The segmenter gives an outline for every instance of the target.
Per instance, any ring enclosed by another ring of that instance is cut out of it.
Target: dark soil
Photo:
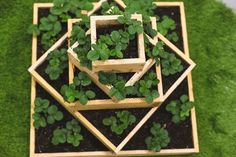
[[[185,62],[182,58],[179,57],[176,53],[166,46],[164,48],[167,52],[175,54],[176,57],[181,60],[182,64],[184,68],[183,71],[177,73],[173,75],[166,76],[162,75],[163,91],[163,93],[166,93],[168,90],[177,80],[187,69],[189,66],[189,64]]]
[[[145,143],[142,141],[144,141],[146,137],[150,136],[150,135],[149,131],[151,127],[153,122],[158,122],[168,130],[171,141],[167,148],[193,148],[192,135],[192,129],[191,122],[190,118],[179,124],[174,124],[171,120],[172,115],[168,112],[165,110],[165,106],[172,100],[180,99],[179,98],[180,96],[184,94],[188,94],[187,80],[185,78],[185,81],[181,83],[181,84],[170,96],[161,106],[152,116],[141,128],[133,137],[127,144],[124,148],[124,150],[145,150],[147,149]]]
[[[131,40],[130,41],[126,50],[124,51],[123,52],[124,58],[138,58],[138,39],[136,34],[135,39]],[[119,29],[123,30],[125,29],[124,25],[118,24],[116,25],[100,27],[97,27],[97,39],[99,39],[100,35],[110,34],[111,32],[117,30],[121,30]],[[110,57],[110,59],[116,59],[111,57]]]
[[[106,126],[103,125],[102,121],[103,119],[111,116],[115,116],[117,112],[122,111],[124,111],[119,109],[120,110],[105,110],[83,111],[81,112],[89,121],[111,141],[114,145],[118,146],[124,139],[132,130],[143,117],[147,114],[150,109],[126,109],[129,111],[137,118],[136,123],[135,123],[131,125],[124,131],[122,135],[117,135],[110,130],[110,127]]]
[[[39,74],[41,76],[53,87],[59,92],[60,92],[61,87],[66,84],[67,86],[69,83],[69,75],[68,66],[65,70],[64,68],[63,74],[61,74],[59,78],[56,80],[52,80],[50,79],[48,74],[45,73],[45,71],[49,63],[46,59],[36,70]],[[63,48],[67,49],[67,41],[59,47],[60,48],[58,49]]]
[[[41,43],[41,37],[42,39],[41,34],[39,37],[38,35],[37,42],[37,58],[40,58],[47,50],[44,49]],[[38,24],[40,24],[40,18],[42,17],[46,17],[50,14],[50,10],[47,8],[40,8],[38,12]],[[61,23],[62,25],[62,30],[57,36],[55,41],[54,42],[54,43],[64,35],[67,31],[67,23],[63,22],[65,23]]]
[[[96,94],[96,98],[94,99],[110,99],[110,97],[100,89],[97,85],[92,82],[89,86],[82,88],[87,91],[87,90],[91,90],[95,92]],[[80,71],[77,69],[75,71],[75,76],[77,76]]]
[[[35,142],[36,140],[35,146],[36,150],[34,151],[37,153],[43,153],[64,152],[75,152],[82,151],[80,152],[89,151],[107,151],[107,148],[81,124],[80,123],[81,128],[82,126],[81,133],[85,140],[82,141],[79,147],[74,147],[71,145],[67,144],[63,144],[56,146],[55,147],[52,143],[51,145],[51,139],[53,135],[53,131],[57,128],[61,128],[65,127],[66,122],[71,121],[74,117],[68,112],[52,97],[40,86],[38,84],[36,88],[37,91],[36,96],[44,99],[48,99],[51,103],[52,104],[56,105],[59,109],[59,110],[63,112],[64,116],[63,120],[52,125],[49,125],[45,128],[41,128],[38,130],[36,130],[36,136]]]
[[[165,111],[166,104],[173,100],[178,99],[182,95],[188,93],[188,87],[186,78],[178,87],[146,123],[142,127],[134,136],[123,149],[128,150],[145,150],[146,146],[144,142],[145,138],[149,136],[149,131],[151,126],[153,122],[157,122],[162,124],[168,131],[171,138],[171,141],[167,148],[193,148],[192,135],[192,129],[191,122],[190,118],[178,125],[171,122],[171,114]],[[64,119],[61,121],[43,128],[36,130],[36,144],[35,142],[36,149],[36,153],[44,153],[67,152],[73,152],[96,151],[107,151],[108,149],[99,141],[85,128],[81,125],[82,129],[81,132],[85,140],[82,141],[79,147],[74,147],[68,144],[64,144],[57,146],[52,145],[51,141],[53,130],[57,128],[64,127],[67,121],[69,121],[74,118],[54,99],[41,87],[37,84],[36,93],[37,97],[40,97],[44,99],[48,99],[51,103],[57,105],[59,109],[64,113]],[[135,124],[131,126],[126,130],[122,136],[116,136],[111,132],[109,127],[103,126],[102,121],[103,118],[108,117],[115,114],[118,110],[102,110],[98,111],[83,111],[82,114],[95,126],[110,140],[117,146],[133,128],[134,128]],[[175,7],[165,8],[159,6],[157,11],[156,9],[156,14],[159,16],[166,15],[171,16],[177,23],[177,33],[181,39],[176,45],[183,51],[182,33],[179,12],[179,8]],[[127,109],[134,114],[137,118],[137,124],[150,109]],[[48,82],[52,85],[57,89],[65,82],[68,82],[68,78],[66,79],[68,72],[66,69],[64,73],[58,82]],[[176,80],[180,74],[176,74],[178,75],[167,78],[163,78],[164,87],[164,91],[172,84],[171,82]],[[47,64],[46,62],[37,69],[41,76],[48,80],[49,78],[43,74]],[[47,16],[48,12],[44,9],[40,9],[39,14],[40,17]],[[44,51],[38,41],[38,56],[42,55]],[[130,76],[127,75],[126,79],[130,78],[133,75],[131,73]],[[99,91],[96,91],[96,94],[103,93]],[[95,87],[91,87],[91,89],[95,90]],[[185,69],[187,66],[185,64]]]
[[[165,15],[166,15],[173,19],[176,23],[176,29],[172,31],[170,31],[170,33],[175,32],[176,32],[179,38],[179,41],[177,43],[173,43],[182,51],[184,51],[183,45],[182,28],[181,23],[180,8],[178,7],[157,7],[154,11],[155,15],[159,16],[160,17],[164,16]]]

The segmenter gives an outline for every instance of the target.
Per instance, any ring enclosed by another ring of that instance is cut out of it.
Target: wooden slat
[[[179,7],[183,2],[154,2],[154,4],[158,5],[156,6],[165,7],[171,7],[175,6]]]
[[[142,33],[138,35],[138,58],[126,59],[109,59],[105,61],[100,61],[100,60],[92,62],[92,67],[93,67],[92,71],[95,72],[103,71],[108,72],[118,72],[116,73],[125,72],[138,72],[142,70],[146,60],[145,54],[144,41],[144,37],[143,33]],[[105,25],[113,25],[118,24],[117,20],[120,15],[106,15],[102,16],[91,16],[90,18],[91,38],[91,42],[92,44],[96,44],[97,38],[97,27]],[[130,18],[135,19],[142,22],[142,16],[139,14],[133,14]]]
[[[120,157],[135,156],[157,156],[162,155],[160,156],[173,155],[188,155],[194,153],[196,153],[194,149],[188,148],[186,149],[163,149],[159,152],[154,152],[146,150],[135,150],[121,151],[116,154],[113,153],[108,151],[101,151],[87,152],[83,152],[65,153],[44,153],[38,154],[34,157],[112,157],[116,156]]]
[[[102,3],[108,1],[106,0],[100,0],[97,4],[96,2],[92,10],[88,12],[87,16],[91,16],[93,14],[98,10],[101,8]]]
[[[184,47],[184,51],[186,56],[190,57],[189,52],[188,41],[187,32],[187,28],[185,15],[184,4],[182,3],[181,2],[180,7],[181,20],[182,30],[183,41]],[[197,154],[199,151],[199,146],[198,137],[197,126],[196,113],[195,106],[191,111],[191,116],[192,128],[193,140],[194,148]],[[192,78],[191,72],[190,72],[187,78],[188,80],[188,85],[189,97],[190,101],[194,101],[193,87]]]
[[[121,0],[114,0],[121,8],[125,9],[126,7],[125,3]]]
[[[153,59],[149,59],[149,61],[148,59],[143,67],[142,71],[138,72],[135,73],[126,84],[126,86],[132,86],[143,77],[144,74],[155,64],[155,60]]]

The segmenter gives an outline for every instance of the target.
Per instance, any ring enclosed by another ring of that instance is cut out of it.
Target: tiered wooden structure
[[[187,39],[187,35],[185,17],[183,2],[157,2],[156,5],[168,7],[169,6],[176,6],[180,8],[181,14],[182,29],[184,45],[184,52],[181,51],[163,36],[159,33],[154,39],[147,36],[151,44],[155,45],[160,39],[190,66],[187,69],[168,90],[166,93],[163,93],[162,87],[161,70],[161,66],[156,66],[157,77],[161,82],[157,88],[160,94],[159,98],[155,100],[153,104],[149,105],[141,98],[126,99],[118,103],[114,97],[108,100],[90,100],[87,105],[83,106],[79,102],[71,103],[65,102],[61,94],[57,91],[41,76],[36,72],[36,68],[45,61],[48,54],[60,46],[63,42],[67,42],[68,36],[69,38],[74,23],[79,22],[79,19],[74,19],[68,20],[68,32],[61,37],[46,53],[37,60],[37,37],[33,36],[32,59],[32,65],[29,69],[29,71],[32,75],[31,98],[31,120],[30,143],[30,157],[51,157],[55,156],[59,157],[96,156],[123,156],[168,155],[185,154],[196,153],[199,151],[196,122],[195,107],[191,111],[192,133],[193,136],[194,148],[176,149],[164,149],[159,152],[154,152],[146,150],[134,150],[122,151],[122,149],[127,143],[141,127],[153,114],[157,110],[161,104],[187,76],[188,80],[189,97],[191,101],[194,101],[192,86],[191,70],[194,68],[195,64],[189,57],[189,53]],[[78,120],[95,136],[111,151],[76,152],[72,153],[35,153],[35,129],[33,126],[32,114],[34,113],[34,101],[37,96],[36,93],[36,82],[42,86],[49,93],[68,111]],[[82,110],[93,110],[123,108],[140,108],[142,107],[150,107],[150,110],[127,136],[117,147],[104,135],[85,118],[79,111]],[[68,52],[69,58],[69,83],[71,83],[74,77],[74,71],[76,67],[81,71],[86,72],[95,84],[108,94],[111,87],[103,85],[99,83],[97,74],[95,72],[80,66],[78,56],[73,52],[73,48],[79,46],[77,42],[69,46]],[[155,60],[149,59],[145,63],[141,71],[135,73],[133,77],[128,81],[126,85],[132,85],[137,81],[155,64]],[[34,6],[34,16],[33,23],[38,25],[38,8],[49,8],[54,5],[51,3],[36,3]],[[89,12],[85,12],[88,16],[92,14],[100,8],[102,3],[107,0],[102,0],[94,4],[94,9]],[[122,7],[126,7],[124,3],[120,0],[113,0]],[[152,24],[153,28],[156,28],[156,19],[152,17]],[[87,33],[88,34],[92,33],[90,29]]]

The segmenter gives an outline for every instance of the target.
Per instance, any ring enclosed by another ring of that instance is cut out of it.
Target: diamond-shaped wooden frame
[[[73,157],[82,156],[86,157],[91,156],[97,157],[98,156],[135,156],[140,155],[144,156],[157,155],[173,155],[188,154],[195,153],[199,152],[197,133],[196,118],[195,109],[194,107],[191,111],[191,118],[192,126],[193,140],[194,146],[193,148],[177,149],[163,149],[159,152],[154,152],[146,150],[135,150],[119,151],[116,149],[117,154],[112,153],[114,152],[108,151],[99,151],[89,152],[57,153],[35,153],[35,129],[33,126],[33,122],[32,115],[34,111],[34,102],[36,95],[36,82],[34,78],[32,78],[31,93],[31,118],[30,141],[30,156],[33,157],[55,157],[53,156],[62,157]],[[184,51],[186,56],[189,56],[189,53],[187,39],[187,32],[186,27],[184,7],[182,2],[157,2],[156,5],[161,6],[176,6],[180,7],[182,27],[183,36],[184,44]],[[34,7],[34,18],[33,23],[36,24],[38,23],[38,8],[48,8],[54,6],[50,3],[45,3],[43,4],[35,4]],[[32,63],[35,63],[37,58],[37,37],[33,36],[32,46],[33,44],[32,51]],[[189,97],[191,101],[194,101],[193,93],[192,88],[192,84],[191,73],[188,74],[188,79]],[[157,107],[151,109],[149,113],[145,116],[146,120],[151,116],[148,115],[150,115],[156,111]],[[144,122],[138,124],[140,128],[146,121],[142,121]],[[123,2],[119,0],[115,0],[119,3],[124,5],[124,3]],[[76,114],[78,117],[83,118],[83,116],[81,117],[81,114]],[[160,35],[159,38],[163,38]],[[135,134],[136,132],[132,133]],[[173,44],[172,47],[174,47]],[[137,130],[137,125],[136,128]]]
[[[85,110],[106,109],[112,109],[117,108],[115,109],[122,108],[142,108],[158,106],[162,101],[163,103],[163,90],[162,85],[161,70],[160,66],[156,66],[156,71],[157,77],[160,81],[160,82],[157,87],[158,90],[160,95],[157,99],[155,99],[153,104],[148,104],[145,100],[144,98],[128,98],[118,102],[116,102],[109,100],[96,100],[96,102],[85,104],[87,105],[82,105],[79,103],[76,104],[77,109],[80,110]],[[80,70],[86,72],[94,82],[99,82],[98,79],[98,74],[92,71],[85,67],[80,66],[80,62],[77,55],[72,49],[79,46],[77,42],[76,41],[68,50],[68,54],[71,62],[69,68],[72,73],[70,73],[69,78],[70,76],[69,80],[73,81],[74,76],[73,75],[73,71],[74,66]],[[151,59],[149,59],[145,64],[142,71],[138,72],[137,71],[126,84],[126,86],[131,86],[135,84],[155,63],[155,60]],[[72,29],[73,25],[73,24],[80,21],[80,19],[72,19],[68,20],[68,30],[69,36]],[[152,24],[153,28],[156,28],[156,18],[152,16]],[[154,39],[150,38],[148,39],[152,42],[156,42],[157,41],[157,37],[152,38]],[[90,34],[91,30],[87,30],[87,34]]]

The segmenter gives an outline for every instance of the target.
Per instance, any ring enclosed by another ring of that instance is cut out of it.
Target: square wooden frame
[[[150,104],[146,103],[145,99],[143,98],[127,98],[118,102],[110,100],[111,99],[101,100],[91,101],[91,104],[90,102],[85,105],[81,105],[80,103],[76,103],[76,109],[79,110],[87,110],[108,109],[129,108],[145,108],[157,106],[162,102],[163,102],[163,91],[161,74],[161,70],[160,66],[156,66],[156,71],[157,77],[160,81],[160,82],[157,87],[158,90],[160,95],[158,98],[154,100],[154,103]],[[74,73],[74,66],[80,70],[86,72],[95,83],[100,81],[98,79],[98,74],[92,71],[85,67],[80,66],[80,62],[77,55],[72,49],[79,46],[77,42],[71,46],[68,50],[68,54],[70,62],[69,71],[71,71],[69,78],[70,81],[73,81],[74,76],[73,71]],[[155,64],[155,60],[153,59],[149,59],[145,64],[141,72],[136,72],[126,84],[126,86],[131,86],[135,84],[138,80],[140,80],[143,75]],[[68,22],[68,31],[70,37],[70,35],[72,30],[73,24],[80,21],[80,19],[69,19]],[[153,28],[156,28],[156,18],[152,16],[152,24]],[[153,38],[150,38],[151,42],[149,43],[156,42],[157,42],[157,37]],[[90,34],[91,30],[89,30],[85,33]]]
[[[34,78],[32,76],[31,93],[31,113],[30,136],[30,157],[65,157],[75,157],[79,156],[84,157],[94,157],[117,156],[143,156],[166,155],[182,155],[187,154],[198,153],[199,151],[197,129],[195,109],[194,107],[191,111],[191,118],[192,128],[193,142],[194,146],[193,148],[177,149],[163,149],[159,152],[154,152],[146,150],[136,150],[120,151],[116,154],[115,154],[111,151],[100,151],[84,152],[62,153],[35,153],[35,129],[33,125],[33,122],[32,115],[34,112],[34,102],[36,95],[36,82]],[[180,7],[183,38],[184,42],[184,51],[186,56],[189,56],[189,50],[188,46],[187,33],[185,15],[184,6],[182,2],[157,2],[156,5],[166,7],[172,6],[176,6]],[[33,23],[36,24],[38,23],[38,18],[37,20],[38,14],[38,7],[47,8],[53,6],[52,3],[46,3],[42,4],[35,4],[34,7],[34,16]],[[33,36],[32,45],[32,63],[35,63],[37,59],[37,37]],[[187,78],[188,78],[189,97],[191,101],[194,101],[191,73],[189,73]],[[150,112],[153,111],[154,113],[157,108],[153,108]],[[124,5],[122,1],[116,0],[117,1]],[[77,116],[81,116],[78,113]]]
[[[103,71],[108,72],[120,72],[118,73],[125,72],[138,72],[142,70],[144,65],[146,61],[144,43],[144,33],[142,33],[137,35],[137,42],[138,58],[134,58],[116,59],[109,59],[105,61],[97,60],[99,61],[92,61],[92,71],[95,72]],[[101,16],[91,16],[90,19],[91,39],[91,44],[96,44],[97,38],[97,28],[100,26],[108,25],[109,26],[120,24],[119,23],[117,19],[122,15],[103,15]],[[132,14],[131,18],[142,22],[142,15],[140,14]]]

